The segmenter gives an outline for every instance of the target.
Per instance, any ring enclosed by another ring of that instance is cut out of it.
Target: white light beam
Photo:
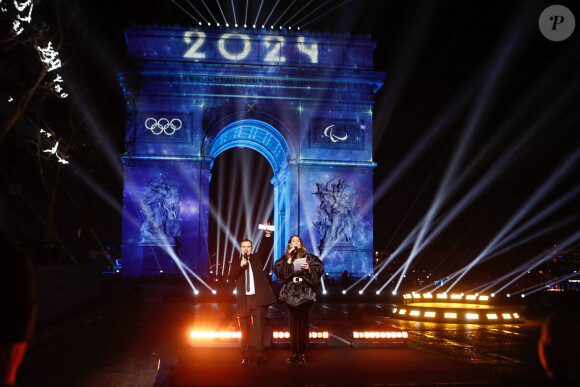
[[[170,0],[178,7],[190,17],[197,23],[199,24],[200,22],[192,15],[178,3],[174,0]]]

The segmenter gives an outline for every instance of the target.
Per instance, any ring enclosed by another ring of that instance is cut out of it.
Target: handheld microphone
[[[241,255],[241,258],[247,260],[248,260],[248,255],[249,254],[245,253]],[[249,265],[249,263],[245,264],[247,265],[242,266],[244,270],[248,269]]]

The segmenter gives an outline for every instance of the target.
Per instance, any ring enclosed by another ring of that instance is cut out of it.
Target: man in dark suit
[[[240,249],[241,253],[239,260],[234,260],[228,278],[230,282],[236,281],[236,292],[237,314],[239,324],[242,335],[241,341],[242,353],[242,365],[250,364],[250,358],[254,358],[257,364],[264,364],[268,359],[264,352],[264,340],[266,308],[277,301],[263,268],[272,246],[271,231],[266,230],[262,245],[259,252],[253,253],[253,243],[249,240],[241,241]]]

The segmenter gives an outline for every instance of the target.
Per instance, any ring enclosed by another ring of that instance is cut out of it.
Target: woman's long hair
[[[308,253],[307,249],[304,246],[303,240],[302,240],[300,236],[296,235],[292,235],[289,239],[285,252],[287,256],[291,255],[289,251],[291,250],[291,242],[294,237],[297,237],[300,241],[300,249],[294,257],[298,258],[302,257]]]

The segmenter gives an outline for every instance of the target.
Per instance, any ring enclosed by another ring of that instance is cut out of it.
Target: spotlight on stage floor
[[[449,294],[443,293],[435,295],[428,293],[423,294],[413,293],[403,295],[403,303],[400,305],[395,305],[392,310],[392,318],[419,321],[440,322],[451,323],[489,324],[506,323],[521,323],[522,320],[519,314],[508,307],[501,307],[488,304],[489,298],[487,295],[479,295]]]

